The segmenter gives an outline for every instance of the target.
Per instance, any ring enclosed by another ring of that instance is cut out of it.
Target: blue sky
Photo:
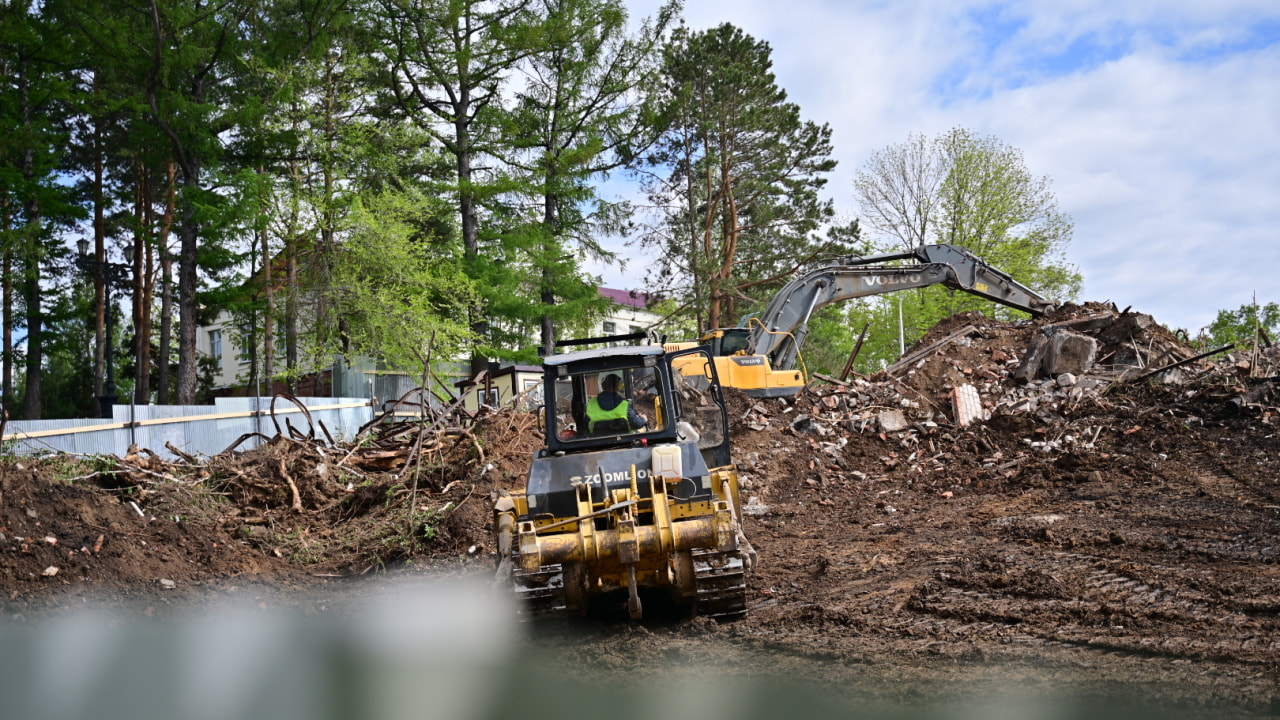
[[[686,0],[684,18],[696,30],[729,21],[771,44],[777,79],[808,120],[831,124],[838,166],[827,189],[844,219],[860,214],[852,196],[852,177],[873,151],[905,140],[910,132],[934,136],[958,125],[1022,149],[1031,173],[1050,177],[1061,208],[1076,224],[1067,256],[1085,276],[1084,300],[1106,300],[1152,314],[1162,323],[1195,331],[1212,321],[1218,310],[1252,302],[1280,301],[1280,2],[1248,0],[1066,0],[1030,3],[797,0]],[[644,260],[638,257],[625,269],[597,268],[607,285],[634,289],[642,284]],[[634,17],[653,14],[658,0],[627,0]]]

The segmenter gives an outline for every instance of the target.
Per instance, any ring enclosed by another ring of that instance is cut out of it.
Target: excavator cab
[[[736,327],[715,330],[703,336],[701,344],[709,347],[713,356],[720,357],[751,354],[753,352],[750,329],[746,327]]]

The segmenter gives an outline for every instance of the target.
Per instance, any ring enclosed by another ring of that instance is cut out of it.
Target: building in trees
[[[249,333],[230,312],[223,310],[209,323],[200,327],[197,337],[197,351],[216,368],[213,380],[214,394],[253,394],[255,390],[249,387],[250,358],[245,346]],[[416,387],[418,381],[412,370],[376,368],[375,363],[357,358],[349,361],[340,369],[335,367],[341,360],[314,363],[303,369],[298,394],[338,393],[344,383],[340,379],[344,371],[389,377],[399,375],[407,379],[400,382],[383,381],[374,385],[387,388],[374,394],[385,400],[399,388],[409,383],[405,390]],[[635,291],[600,288],[599,293],[613,302],[611,310],[591,323],[585,334],[594,337],[647,331],[663,319],[662,315],[649,309],[650,295]],[[487,386],[469,387],[470,377],[465,363],[444,363],[449,367],[444,373],[459,379],[459,385],[467,388],[470,397],[466,404],[471,409],[477,408],[485,396],[503,404],[528,387],[525,381],[532,377],[541,380],[541,370],[534,366],[509,363],[497,364],[491,374],[492,378],[506,378]],[[288,389],[284,382],[278,380],[272,385],[262,385],[261,394],[268,395]],[[529,344],[537,343],[539,338],[530,336]]]

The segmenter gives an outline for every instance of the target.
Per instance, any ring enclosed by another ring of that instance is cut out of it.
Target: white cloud
[[[807,119],[831,123],[839,167],[828,187],[838,205],[851,214],[850,179],[871,152],[915,133],[935,134],[960,125],[1023,149],[1031,172],[1051,177],[1062,208],[1077,224],[1069,256],[1085,273],[1086,299],[1107,299],[1151,314],[1166,324],[1196,330],[1211,321],[1218,310],[1250,302],[1255,289],[1261,302],[1280,300],[1280,80],[1280,7],[1269,0],[1141,2],[1082,0],[1030,4],[874,2],[844,3],[833,0],[688,0],[684,17],[697,30],[728,21],[771,44],[777,78]],[[653,0],[629,0],[634,15],[649,14],[658,6]],[[999,20],[996,30],[974,25],[974,17]]]
[[[1025,151],[1034,171],[1052,176],[1062,207],[1076,219],[1077,230],[1072,255],[1086,275],[1086,297],[1111,299],[1154,314],[1161,321],[1195,330],[1211,321],[1217,309],[1248,303],[1255,288],[1265,299],[1278,299],[1280,285],[1271,269],[1280,265],[1280,207],[1272,200],[1280,184],[1280,116],[1276,98],[1280,98],[1280,48],[1256,54],[1230,58],[1213,65],[1190,65],[1154,55],[1128,57],[1097,69],[1003,95],[965,109],[975,123]]]

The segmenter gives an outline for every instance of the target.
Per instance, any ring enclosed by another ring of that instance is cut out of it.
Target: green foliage
[[[664,6],[655,22],[645,22],[636,35],[627,34],[627,12],[621,0],[542,0],[536,30],[537,50],[529,56],[523,84],[503,131],[517,187],[512,196],[519,206],[509,237],[520,237],[524,251],[517,260],[524,272],[514,294],[526,299],[510,308],[515,314],[494,313],[501,318],[539,327],[543,354],[553,354],[557,327],[606,312],[610,303],[598,294],[595,279],[587,276],[581,266],[583,258],[610,258],[597,238],[624,229],[631,213],[627,203],[609,201],[599,195],[593,181],[627,164],[652,143],[660,130],[649,107],[648,89],[656,75],[655,51],[675,13],[675,5]]]
[[[92,349],[93,335],[92,324],[88,322],[92,297],[92,288],[81,284],[75,294],[56,297],[50,304],[45,319],[49,336],[45,348],[46,366],[42,380],[43,418],[97,417],[100,411],[93,387]],[[19,390],[25,394],[25,386]]]
[[[959,127],[935,138],[912,135],[907,141],[877,151],[855,177],[855,196],[861,207],[865,225],[880,235],[875,243],[880,251],[909,249],[924,244],[944,243],[965,247],[996,268],[1046,296],[1061,301],[1077,299],[1083,277],[1064,257],[1074,228],[1069,218],[1059,211],[1048,178],[1031,175],[1020,151],[993,137],[982,137]],[[977,310],[996,317],[1013,317],[1017,312],[968,294],[935,287],[912,292],[902,304],[906,339],[909,344],[942,318],[961,312]]]
[[[511,226],[500,199],[513,186],[500,162],[500,130],[506,119],[503,90],[515,67],[533,52],[537,38],[528,0],[380,0],[370,5],[372,26],[391,63],[385,85],[392,100],[395,115],[431,136],[452,163],[449,176],[439,179],[436,192],[451,199],[458,219],[463,249],[463,268],[488,300],[513,295],[521,276],[509,264],[523,248],[507,243],[514,237],[494,230]],[[473,370],[500,344],[489,341],[488,308],[473,307]]]
[[[509,262],[484,264],[486,270],[482,284],[485,309],[490,321],[482,348],[486,356],[528,363],[537,362],[539,345],[530,341],[539,338],[541,327],[546,323],[557,329],[561,337],[573,335],[569,328],[591,323],[589,319],[602,315],[611,305],[611,301],[599,294],[596,283],[583,271],[583,254],[570,251],[564,240],[552,236],[548,227],[541,223],[527,223],[505,231],[505,252],[520,256]]]
[[[823,309],[837,314],[832,322],[845,325],[854,339],[864,326],[868,328],[867,335],[854,367],[855,371],[864,374],[871,374],[888,366],[901,356],[903,345],[909,348],[927,328],[917,328],[910,323],[911,299],[908,293],[897,293],[883,296],[866,298],[841,305],[833,306]],[[847,361],[855,342],[847,341],[839,347],[840,370]]]
[[[788,274],[820,253],[841,252],[840,248],[814,238],[813,233],[833,216],[831,203],[817,196],[834,166],[829,126],[801,120],[799,106],[789,102],[773,76],[770,46],[727,23],[703,32],[677,29],[664,54],[665,115],[670,127],[647,160],[655,172],[646,186],[653,204],[662,209],[661,223],[643,237],[644,244],[663,253],[656,279],[688,306],[702,328],[731,324],[756,294],[763,297]]]
[[[1235,310],[1220,310],[1215,319],[1198,339],[1198,344],[1207,349],[1211,349],[1231,344],[1241,348],[1250,347],[1269,338],[1271,345],[1280,342],[1280,303],[1270,302],[1263,305],[1255,304],[1246,304]]]
[[[430,235],[435,216],[447,210],[436,200],[414,191],[376,195],[365,202],[357,202],[353,210],[353,229],[342,247],[340,261],[334,266],[333,304],[344,321],[344,331],[352,352],[381,360],[391,368],[414,369],[425,376],[430,361],[454,358],[471,339],[467,313],[479,294],[463,271],[459,250],[446,239]]]
[[[420,510],[414,513],[414,523],[421,540],[429,542],[439,535],[438,525],[447,517],[452,505],[447,504],[441,508],[428,508]]]
[[[50,280],[63,274],[60,231],[86,216],[75,187],[66,181],[67,164],[64,150],[69,142],[74,104],[75,84],[65,69],[72,64],[72,47],[49,7],[42,3],[22,0],[0,4],[0,247],[6,258],[4,282],[21,298],[23,322],[5,316],[4,321],[10,329],[26,325],[26,375],[23,379],[23,416],[32,419],[41,417],[47,331],[45,314],[63,288],[51,286]]]
[[[652,168],[663,168],[671,208],[703,208],[713,249],[695,253],[686,212],[674,209],[664,220],[670,256],[682,269],[667,306],[689,311],[670,326],[693,327],[715,308],[728,321],[771,291],[780,277],[811,255],[838,245],[811,237],[831,212],[816,194],[831,166],[829,128],[802,121],[770,74],[769,48],[730,26],[704,33],[681,32],[662,54],[680,5],[674,0],[638,26],[629,26],[623,0],[228,0],[213,6],[202,0],[22,0],[0,4],[0,241],[18,302],[8,321],[29,364],[22,385],[38,412],[91,414],[94,299],[63,283],[67,242],[80,234],[101,242],[113,261],[126,241],[142,248],[142,286],[115,295],[122,310],[135,294],[155,328],[138,326],[144,348],[158,347],[157,330],[175,314],[156,310],[164,296],[178,305],[178,326],[154,356],[125,360],[132,346],[115,337],[122,396],[132,375],[159,382],[155,364],[168,371],[176,347],[179,373],[165,381],[185,403],[207,394],[209,378],[195,348],[196,327],[229,309],[235,319],[226,337],[252,354],[252,376],[299,377],[340,353],[372,355],[385,364],[422,368],[427,358],[455,359],[468,343],[483,356],[533,361],[536,338],[586,326],[609,305],[585,270],[585,260],[608,257],[602,238],[632,232],[631,208],[599,190],[610,173],[633,168],[663,130],[674,126]],[[707,170],[729,170],[733,183],[686,187]],[[750,106],[736,109],[722,94],[742,90]],[[130,327],[127,310],[116,327]]]
[[[810,333],[802,352],[805,366],[810,373],[816,372],[837,376],[842,372],[863,329],[867,327],[867,334],[853,370],[864,373],[873,372],[888,364],[899,355],[896,306],[884,302],[882,298],[867,298],[824,307],[816,312],[810,322]]]

